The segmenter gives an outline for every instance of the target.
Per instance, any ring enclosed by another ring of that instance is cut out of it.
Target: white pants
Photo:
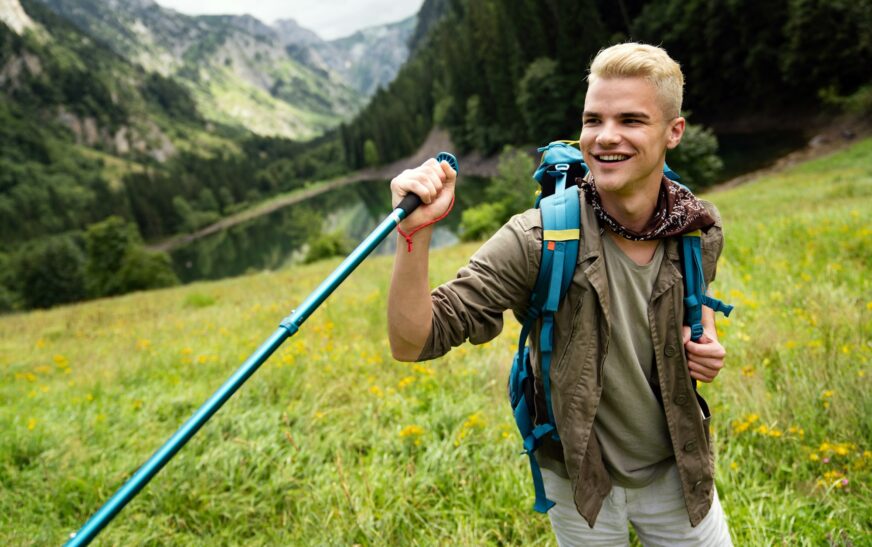
[[[559,547],[582,546],[629,546],[628,521],[632,526],[644,546],[684,546],[733,547],[724,514],[715,489],[713,504],[708,514],[696,527],[691,527],[681,487],[677,468],[674,464],[657,480],[643,488],[625,488],[614,485],[604,503],[593,528],[577,513],[569,480],[561,477],[547,469],[541,469],[547,497],[557,504],[548,512]]]

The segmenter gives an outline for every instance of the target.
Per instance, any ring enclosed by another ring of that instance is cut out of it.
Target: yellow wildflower
[[[746,431],[751,425],[747,422],[742,422],[737,420],[732,422],[732,428],[734,433],[742,433]]]
[[[753,377],[755,372],[754,367],[750,365],[745,365],[747,366],[742,367],[741,372],[742,376],[749,377]]]
[[[403,389],[415,382],[415,377],[411,376],[408,376],[403,378],[399,381],[398,386],[399,389]]]
[[[150,340],[146,339],[139,339],[136,344],[136,348],[141,351],[145,350],[149,348],[151,344]]]
[[[462,426],[465,428],[479,428],[485,426],[485,422],[481,417],[480,413],[476,412],[468,417]]]
[[[421,426],[415,424],[406,426],[400,430],[399,435],[402,438],[410,438],[420,437],[425,432]]]
[[[28,421],[27,425],[27,429],[31,431],[35,429],[37,425],[38,421],[34,418],[30,418]]]
[[[373,385],[369,388],[369,392],[377,397],[381,398],[384,394],[382,390],[379,386],[375,385]]]
[[[418,373],[427,376],[432,376],[434,373],[433,369],[429,367],[423,366],[419,364],[415,364],[413,367],[413,370]]]

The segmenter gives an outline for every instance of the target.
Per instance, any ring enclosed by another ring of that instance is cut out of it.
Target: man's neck
[[[619,223],[627,229],[638,232],[644,228],[654,213],[658,200],[660,188],[660,177],[657,184],[648,184],[643,188],[627,194],[616,194],[604,192],[599,192],[601,202],[604,210]]]

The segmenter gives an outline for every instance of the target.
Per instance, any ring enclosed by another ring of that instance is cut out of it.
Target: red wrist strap
[[[408,252],[412,252],[413,245],[412,236],[420,230],[437,222],[445,218],[449,214],[453,207],[454,203],[454,196],[452,195],[451,203],[449,205],[448,209],[439,217],[414,228],[408,233],[404,232],[398,225],[397,230],[400,235],[404,237],[407,243]]]

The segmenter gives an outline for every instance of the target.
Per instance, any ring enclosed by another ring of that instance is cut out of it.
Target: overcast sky
[[[371,26],[399,21],[417,12],[424,0],[209,0],[155,0],[159,4],[189,15],[214,14],[250,14],[267,23],[271,23],[278,19],[292,18],[302,26],[315,32],[324,39],[332,39],[349,35],[357,30]]]

